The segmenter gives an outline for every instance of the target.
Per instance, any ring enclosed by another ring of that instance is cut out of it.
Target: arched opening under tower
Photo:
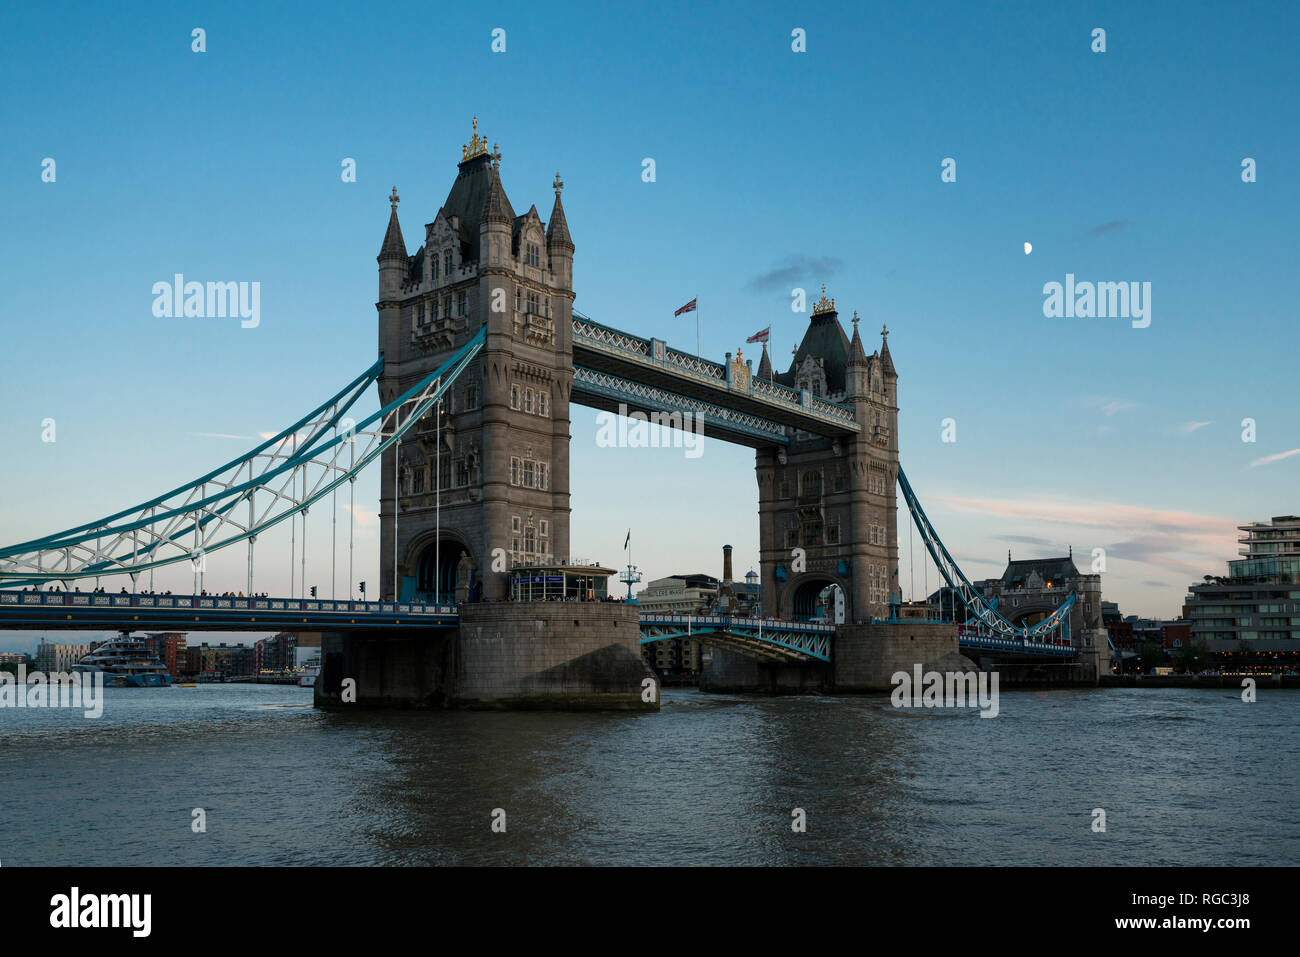
[[[813,578],[800,583],[793,592],[791,603],[791,618],[797,621],[821,621],[829,623],[843,623],[847,618],[847,597],[841,585],[831,579],[821,578]]]
[[[1011,623],[1018,627],[1034,627],[1052,614],[1054,610],[1040,609],[1030,609],[1022,611],[1009,610],[1013,612],[1008,615],[1006,610],[1002,611]]]
[[[416,587],[416,598],[427,601],[451,603],[457,599],[458,572],[464,557],[472,567],[472,560],[467,548],[456,539],[443,538],[440,543],[431,542],[424,547],[420,553],[417,566]],[[466,601],[477,601],[478,578],[470,571],[464,584],[468,591]]]

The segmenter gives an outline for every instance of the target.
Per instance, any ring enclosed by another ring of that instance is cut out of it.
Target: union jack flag
[[[696,311],[697,305],[697,298],[694,298],[686,304],[674,312],[674,317],[675,317],[687,312]]]
[[[763,330],[762,330],[747,338],[746,343],[767,343],[769,340],[770,330],[770,326]]]

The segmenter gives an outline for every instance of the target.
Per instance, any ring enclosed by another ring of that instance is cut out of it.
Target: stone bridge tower
[[[543,223],[534,204],[523,216],[515,213],[500,180],[500,151],[489,152],[475,120],[471,143],[463,147],[455,181],[414,256],[408,256],[397,215],[398,193],[391,195],[392,211],[379,257],[379,349],[386,361],[378,386],[386,404],[439,366],[486,325],[486,345],[444,398],[440,419],[432,412],[383,457],[381,485],[381,597],[463,600],[499,599],[506,595],[510,565],[566,560],[569,556],[569,402],[572,374],[573,247],[560,198],[563,185],[557,173],[550,219]]]
[[[819,593],[831,584],[843,589],[846,623],[887,617],[890,594],[897,589],[898,561],[896,483],[898,464],[897,423],[897,376],[887,345],[887,329],[882,329],[882,347],[871,355],[865,354],[854,313],[852,340],[844,335],[833,300],[826,299],[825,287],[788,372],[774,375],[765,348],[757,375],[827,400],[852,406],[860,432],[850,440],[834,440],[794,430],[789,447],[760,449],[756,455],[760,518],[760,554],[764,613],[785,618],[811,617]]]

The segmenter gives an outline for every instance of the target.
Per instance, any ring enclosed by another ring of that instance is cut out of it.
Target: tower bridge
[[[879,346],[868,353],[854,312],[848,336],[824,287],[788,370],[776,372],[764,344],[758,364],[728,353],[720,363],[597,321],[573,309],[575,244],[568,227],[557,173],[550,216],[516,212],[500,179],[501,151],[489,152],[476,124],[446,197],[411,254],[403,236],[395,187],[378,259],[378,359],[360,376],[273,439],[189,484],[105,518],[0,550],[0,627],[90,627],[138,621],[185,628],[290,627],[322,631],[325,667],[317,686],[318,704],[335,704],[344,678],[358,680],[358,701],[399,705],[658,707],[644,696],[640,642],[699,634],[715,648],[710,688],[877,690],[915,663],[971,666],[959,649],[989,665],[1006,658],[1070,660],[1085,675],[1106,668],[1098,584],[1061,641],[1075,596],[1028,622],[1012,622],[965,577],[935,532],[898,463],[898,372],[882,327]],[[664,620],[618,602],[534,603],[508,601],[511,570],[570,561],[569,405],[699,419],[705,435],[754,448],[760,537],[761,617]],[[138,586],[145,573],[242,543],[248,552],[248,596],[253,594],[257,537],[352,483],[373,462],[381,469],[379,602],[179,596],[165,604]],[[927,550],[964,609],[965,624],[893,619],[898,589],[897,493],[900,488]],[[126,595],[35,594],[14,589],[114,576],[131,576]],[[845,595],[845,623],[836,627],[806,623],[818,594],[833,584]],[[357,424],[347,414],[368,386],[377,385],[381,409]]]

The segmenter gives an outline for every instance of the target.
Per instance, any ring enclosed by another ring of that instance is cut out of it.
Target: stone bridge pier
[[[322,634],[322,671],[314,689],[317,707],[334,709],[361,707],[658,711],[659,691],[655,675],[641,658],[636,607],[617,603],[493,602],[462,605],[459,629],[412,629],[375,635],[341,631]]]

